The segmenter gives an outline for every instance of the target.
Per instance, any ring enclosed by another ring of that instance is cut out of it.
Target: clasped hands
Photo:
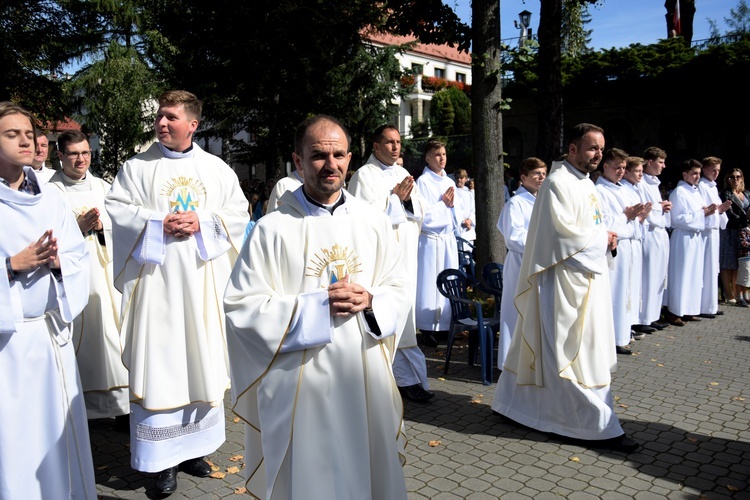
[[[349,282],[349,275],[348,275],[329,286],[328,291],[329,301],[331,314],[335,317],[346,317],[351,316],[372,306],[372,295],[361,285]]]
[[[193,235],[200,230],[200,223],[196,212],[192,211],[178,211],[167,215],[163,221],[163,229],[165,233],[179,239],[185,239]]]
[[[100,231],[103,229],[103,225],[99,217],[100,213],[97,208],[93,208],[82,214],[78,215],[76,219],[80,230],[84,235],[93,230],[96,231]]]
[[[51,269],[60,269],[60,264],[58,254],[58,249],[57,239],[53,236],[53,232],[51,229],[44,232],[42,236],[36,241],[30,244],[19,253],[11,257],[11,266],[15,272],[23,272],[30,271],[47,264]]]
[[[401,182],[396,184],[391,193],[397,195],[401,202],[409,201],[411,193],[414,187],[414,178],[411,176],[406,176]]]

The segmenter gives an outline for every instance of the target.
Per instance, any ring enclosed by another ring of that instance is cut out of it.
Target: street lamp
[[[514,21],[514,27],[521,30],[521,34],[519,38],[519,47],[524,45],[531,34],[531,30],[529,29],[531,16],[532,13],[526,10],[519,13],[519,21]]]

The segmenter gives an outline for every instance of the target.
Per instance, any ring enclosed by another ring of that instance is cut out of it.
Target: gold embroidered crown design
[[[353,274],[361,272],[361,265],[358,258],[353,250],[334,244],[332,248],[328,249],[322,249],[313,256],[312,261],[307,267],[306,276],[315,277],[321,277],[329,265],[333,266],[334,282],[341,279],[348,274]]]

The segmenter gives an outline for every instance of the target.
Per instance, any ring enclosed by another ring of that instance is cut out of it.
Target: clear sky
[[[665,0],[603,0],[600,5],[590,5],[588,9],[591,16],[591,22],[586,25],[586,30],[592,30],[590,47],[596,50],[626,47],[633,43],[648,44],[655,43],[667,36]],[[729,30],[724,19],[730,17],[730,9],[736,9],[740,0],[695,0],[696,9],[693,25],[694,34],[693,41],[709,38],[710,30],[708,19],[714,20],[722,34]],[[520,37],[520,31],[514,27],[514,20],[518,20],[518,13],[524,10],[531,12],[531,27],[533,34],[537,34],[539,19],[540,0],[499,0],[501,10],[501,39]],[[466,24],[471,23],[471,0],[443,0],[445,4],[449,5]]]

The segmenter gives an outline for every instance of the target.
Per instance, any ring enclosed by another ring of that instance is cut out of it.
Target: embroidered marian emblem
[[[313,256],[312,261],[307,267],[306,276],[313,277],[322,277],[325,272],[328,277],[328,284],[332,284],[348,275],[355,274],[361,272],[361,266],[358,258],[353,251],[346,247],[342,247],[335,243],[331,249],[322,249]]]
[[[590,201],[594,214],[593,218],[595,223],[593,224],[598,225],[602,223],[602,213],[599,207],[597,197],[592,193],[590,197]]]
[[[206,194],[206,190],[202,183],[198,180],[181,176],[177,178],[173,178],[166,182],[163,188],[161,194],[168,196],[170,212],[185,211],[194,211],[198,209],[199,205],[199,197]]]

